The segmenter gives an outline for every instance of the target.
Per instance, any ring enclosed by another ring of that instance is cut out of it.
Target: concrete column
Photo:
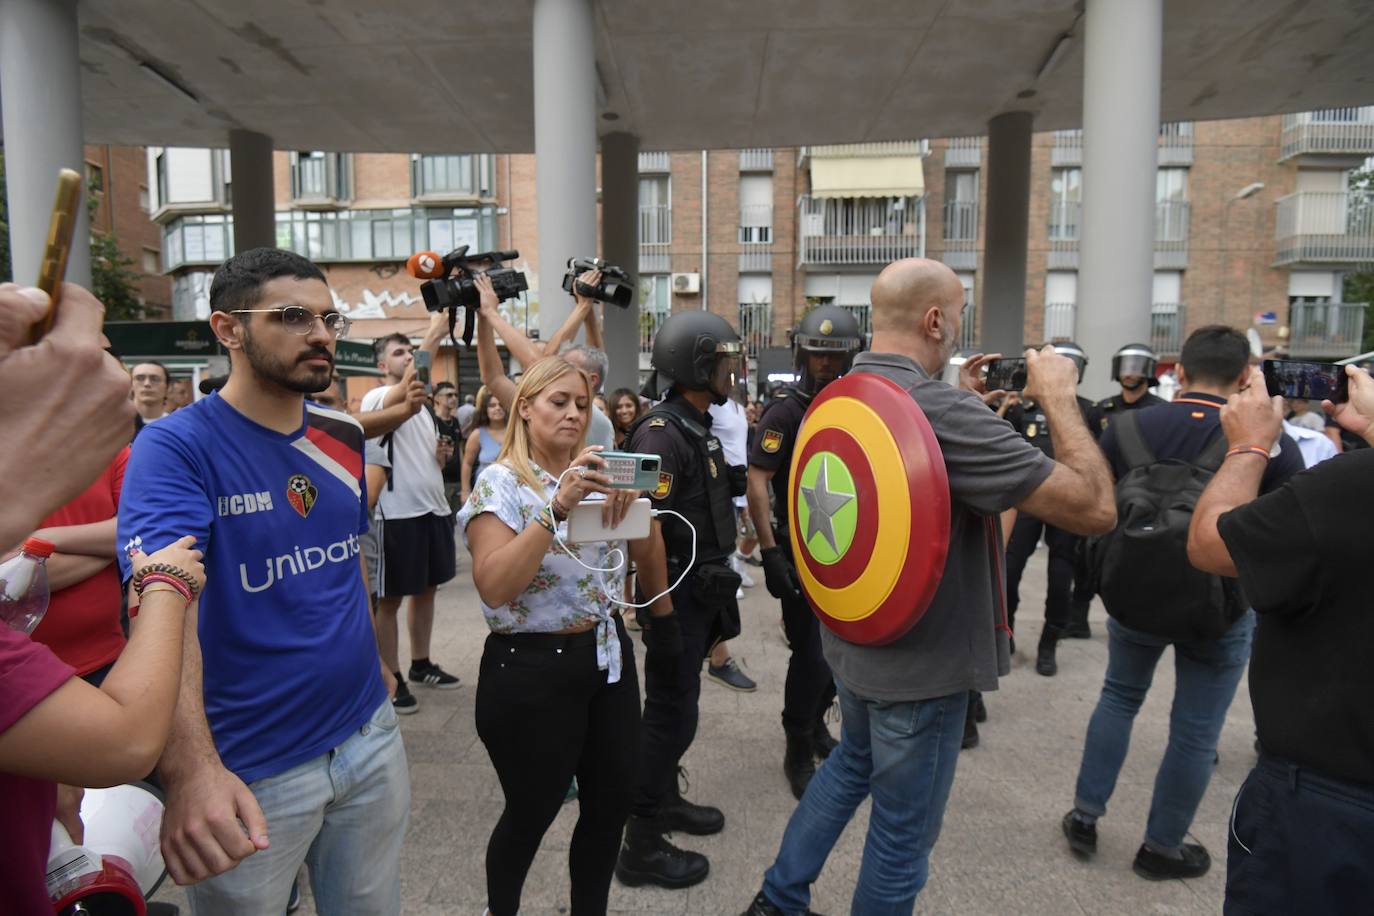
[[[1083,200],[1077,309],[1076,339],[1091,359],[1082,386],[1084,395],[1095,398],[1111,394],[1110,357],[1124,343],[1149,340],[1153,280],[1157,141],[1159,127],[1162,39],[1162,0],[1088,0],[1084,17]]]
[[[533,11],[533,67],[539,286],[539,329],[544,340],[556,331],[572,308],[572,299],[559,288],[569,257],[593,254],[596,246],[596,172],[597,130],[594,20],[590,0],[535,0]]]
[[[0,104],[3,108],[4,149],[12,268],[15,282],[31,286],[36,280],[46,239],[60,168],[69,168],[85,176],[76,0],[0,0]],[[66,280],[88,287],[91,283],[89,220],[83,196],[66,271]]]
[[[1025,342],[1024,322],[1030,186],[1032,115],[1028,112],[1008,112],[990,120],[986,177],[987,195],[985,238],[982,329],[979,338],[984,352],[1000,352],[1008,356],[1019,354]]]
[[[638,206],[638,137],[625,133],[614,133],[601,138],[602,216],[602,256],[608,263],[622,267],[634,277],[635,294],[630,306],[624,310],[610,305],[603,308],[605,342],[610,364],[604,387],[608,392],[621,386],[638,391],[639,303],[637,290],[639,241]]]
[[[236,129],[230,131],[230,165],[232,180],[232,211],[234,223],[234,244],[236,253],[259,247],[276,247],[275,214],[275,193],[273,172],[272,141],[268,136],[250,130]]]

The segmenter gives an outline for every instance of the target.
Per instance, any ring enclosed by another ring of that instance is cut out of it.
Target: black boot
[[[815,772],[815,765],[813,757],[813,738],[810,732],[787,731],[786,736],[786,748],[783,764],[783,770],[795,799],[800,800]]]
[[[709,872],[709,863],[706,857],[698,853],[679,849],[667,841],[655,819],[631,815],[627,823],[624,838],[615,869],[616,876],[624,885],[633,886],[651,884],[670,889],[686,888],[704,880]]]
[[[723,830],[725,819],[722,811],[716,807],[692,804],[683,798],[676,781],[674,779],[668,794],[663,800],[659,810],[658,821],[659,828],[665,832],[680,832],[698,836],[715,834]],[[679,776],[686,782],[686,769],[679,766],[678,770]]]
[[[1090,606],[1088,602],[1074,601],[1071,610],[1070,621],[1063,634],[1063,638],[1091,639],[1091,631],[1087,619]]]
[[[1041,635],[1038,645],[1035,669],[1037,673],[1043,676],[1050,677],[1057,675],[1056,645],[1060,635],[1059,629],[1047,624]]]
[[[829,732],[823,718],[817,720],[811,732],[811,738],[812,751],[817,758],[822,760],[827,759],[830,754],[840,743]]]

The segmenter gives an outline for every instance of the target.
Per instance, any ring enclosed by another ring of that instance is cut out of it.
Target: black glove
[[[796,570],[779,546],[775,546],[761,550],[761,556],[768,592],[775,598],[783,600],[803,597]]]
[[[643,637],[647,657],[665,659],[679,657],[684,650],[679,618],[675,612],[663,616],[649,615]]]

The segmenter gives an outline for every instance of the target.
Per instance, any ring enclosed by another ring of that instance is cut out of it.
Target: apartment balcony
[[[411,167],[412,195],[417,201],[428,204],[464,204],[495,197],[494,157],[483,154],[431,155],[412,155]]]
[[[670,165],[669,152],[640,152],[638,156],[638,172],[643,173],[666,173],[670,171]]]
[[[981,163],[982,136],[949,138],[945,153],[945,168],[979,168]]]
[[[1188,251],[1190,206],[1187,201],[1177,200],[1157,201],[1156,208],[1154,265],[1156,269],[1186,269],[1188,265]]]
[[[740,173],[751,172],[772,172],[774,167],[773,162],[773,149],[768,148],[764,149],[743,149],[739,151],[739,169]]]
[[[649,359],[652,354],[653,342],[660,328],[671,314],[671,307],[661,308],[650,302],[645,302],[641,304],[639,315],[639,348],[641,370],[649,368]]]
[[[1068,166],[1080,166],[1082,162],[1083,133],[1081,129],[1059,130],[1053,132],[1053,145],[1051,151],[1051,165],[1055,167]]]
[[[162,226],[161,268],[165,274],[182,267],[199,266],[217,267],[234,253],[232,216],[217,214],[199,214],[175,217]]]
[[[1282,122],[1280,161],[1308,154],[1353,156],[1362,158],[1374,154],[1374,106],[1357,107],[1314,111],[1283,115]]]
[[[669,246],[671,242],[672,218],[672,209],[670,205],[639,206],[640,273],[667,272],[668,265]]]
[[[1275,267],[1303,263],[1341,265],[1363,265],[1374,261],[1374,191],[1346,192],[1298,192],[1277,200]]]
[[[1076,201],[1054,201],[1050,206],[1048,233],[1048,269],[1077,269],[1079,260],[1079,244],[1081,216],[1081,203]]]
[[[746,353],[750,359],[756,359],[761,350],[772,346],[772,306],[770,302],[739,303],[738,322],[739,335]]]
[[[978,231],[978,201],[954,200],[945,202],[943,231],[944,253],[941,260],[954,270],[976,270]]]
[[[1060,342],[1073,340],[1075,335],[1076,319],[1076,303],[1047,303],[1045,307],[1043,338],[1048,342]]]
[[[1367,303],[1295,303],[1290,306],[1289,323],[1290,334],[1289,343],[1290,357],[1301,359],[1329,358],[1333,359],[1356,355],[1361,352]]]
[[[1183,341],[1186,316],[1186,307],[1179,303],[1153,303],[1151,313],[1151,347],[1160,355],[1176,355],[1180,353]]]
[[[868,264],[886,264],[899,258],[924,256],[924,201],[909,197],[879,198],[814,198],[808,195],[800,198],[800,263],[815,265]]]
[[[973,302],[967,300],[961,312],[961,331],[959,339],[959,348],[966,350],[973,350],[980,349],[978,339],[976,317],[976,308]]]
[[[1190,166],[1193,162],[1194,126],[1192,121],[1183,121],[1179,122],[1167,122],[1161,125],[1159,132],[1157,162],[1159,166]]]

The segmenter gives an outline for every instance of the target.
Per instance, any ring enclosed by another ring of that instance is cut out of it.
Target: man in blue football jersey
[[[325,278],[312,263],[287,251],[253,248],[226,261],[216,273],[210,292],[212,329],[232,360],[229,381],[219,391],[147,428],[133,447],[119,513],[119,543],[151,552],[186,534],[195,535],[207,569],[207,588],[188,611],[182,683],[172,734],[158,768],[167,790],[161,842],[168,870],[187,890],[196,915],[284,912],[296,872],[306,861],[320,912],[391,913],[399,912],[399,854],[408,818],[409,788],[406,760],[374,636],[357,540],[368,526],[362,430],[357,421],[305,399],[331,384],[336,338],[347,332],[348,319],[336,311]]]

